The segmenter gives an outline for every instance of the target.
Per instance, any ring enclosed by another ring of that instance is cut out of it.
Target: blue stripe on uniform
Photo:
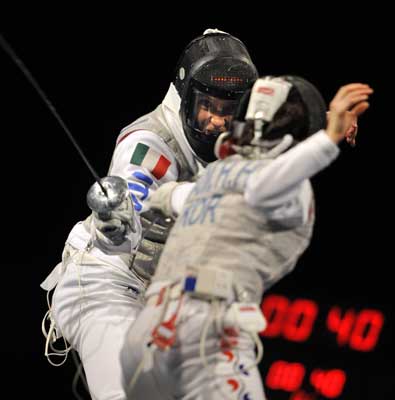
[[[153,180],[147,175],[139,171],[134,171],[132,175],[139,180],[140,180],[146,183],[150,186],[153,184]]]
[[[141,211],[142,207],[141,203],[139,203],[136,197],[132,192],[131,194],[132,200],[134,204],[134,207],[137,212]]]
[[[132,183],[128,182],[128,187],[130,191],[137,192],[141,193],[142,195],[140,198],[141,201],[145,200],[147,198],[149,191],[149,189],[143,185],[136,183]]]

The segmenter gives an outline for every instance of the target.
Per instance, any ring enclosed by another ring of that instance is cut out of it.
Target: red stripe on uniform
[[[161,155],[157,163],[152,171],[151,171],[153,175],[154,175],[156,179],[159,179],[163,177],[167,171],[169,166],[170,166],[171,162],[163,156]]]
[[[123,136],[117,141],[116,145],[118,145],[127,137],[131,134],[138,131],[139,130],[133,130],[135,131],[131,131],[127,133]]]

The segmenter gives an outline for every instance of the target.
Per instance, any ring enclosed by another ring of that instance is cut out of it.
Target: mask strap
[[[231,136],[229,131],[227,131],[220,134],[217,139],[214,146],[214,153],[216,157],[220,160],[225,158],[235,153],[234,149],[233,148],[233,144],[231,140]]]
[[[278,144],[267,153],[266,156],[270,158],[275,158],[286,150],[293,144],[294,140],[291,134],[286,134],[282,139],[280,143]]]

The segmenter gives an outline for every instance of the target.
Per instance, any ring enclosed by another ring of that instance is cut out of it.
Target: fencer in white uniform
[[[243,43],[232,35],[217,30],[209,29],[200,36],[191,41],[185,49],[176,68],[176,75],[162,103],[152,112],[143,116],[122,130],[117,140],[108,176],[102,183],[115,193],[120,184],[113,176],[125,179],[134,207],[135,214],[126,197],[119,203],[110,203],[95,183],[87,198],[93,212],[89,218],[76,224],[67,238],[61,262],[41,286],[47,290],[55,289],[47,318],[51,326],[51,334],[47,335],[47,355],[51,353],[50,346],[53,339],[62,335],[72,347],[78,351],[85,371],[90,393],[94,400],[126,399],[121,382],[120,352],[127,329],[143,306],[143,293],[155,268],[170,226],[165,219],[155,219],[146,204],[152,194],[165,183],[174,182],[179,186],[178,193],[182,194],[188,187],[182,183],[190,180],[215,158],[213,150],[216,137],[227,129],[241,96],[257,78],[257,71]],[[51,357],[56,364],[62,359]]]
[[[339,154],[338,144],[345,138],[350,126],[349,117],[361,114],[368,106],[367,99],[372,90],[367,84],[352,84],[342,87],[332,101],[327,124],[324,102],[318,90],[310,83],[299,77],[260,78],[242,102],[230,131],[221,135],[216,144],[217,155],[223,160],[211,163],[198,181],[188,185],[189,194],[184,193],[184,201],[173,202],[177,189],[173,183],[164,184],[151,198],[151,207],[171,216],[178,216],[169,236],[152,281],[145,295],[147,303],[129,330],[121,356],[125,388],[130,398],[201,400],[235,399],[252,400],[265,398],[262,382],[256,365],[263,354],[258,334],[266,325],[259,306],[263,293],[285,275],[292,271],[301,255],[310,243],[314,222],[314,197],[309,178],[331,164]]]

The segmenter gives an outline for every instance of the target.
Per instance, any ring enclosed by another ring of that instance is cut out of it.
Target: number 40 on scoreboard
[[[281,337],[287,340],[295,342],[302,342],[307,340],[310,336],[319,311],[317,303],[311,300],[305,299],[296,299],[292,301],[286,297],[281,295],[270,295],[263,299],[261,306],[262,310],[267,320],[268,324],[265,330],[261,332],[261,336],[270,338]],[[326,317],[326,326],[329,331],[335,333],[338,346],[348,345],[353,350],[365,352],[372,351],[376,346],[384,321],[384,316],[381,311],[373,309],[363,309],[358,312],[352,309],[343,310],[337,306],[332,306]]]

